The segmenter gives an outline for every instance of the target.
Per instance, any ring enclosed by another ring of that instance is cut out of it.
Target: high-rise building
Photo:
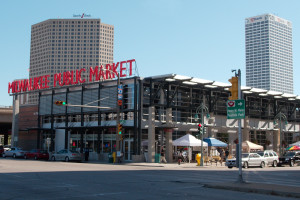
[[[284,19],[278,17],[272,14],[267,14],[246,18],[245,25],[246,55],[246,85],[252,87],[286,93],[293,94],[293,71],[292,48],[292,23]]]
[[[55,73],[60,73],[77,69],[93,67],[110,63],[113,63],[114,31],[114,25],[103,24],[100,19],[90,19],[82,18],[80,19],[51,19],[32,25],[31,30],[30,66],[29,78],[31,78],[46,75],[50,75],[50,86],[53,82],[53,77]],[[29,103],[33,104],[37,103],[37,94],[29,94]],[[88,69],[84,75],[82,76],[87,76]]]

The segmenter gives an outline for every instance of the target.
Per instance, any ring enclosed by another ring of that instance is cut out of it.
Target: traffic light
[[[66,104],[66,102],[64,101],[55,101],[54,104],[58,106],[61,106]]]
[[[201,135],[202,133],[202,125],[200,124],[198,124],[198,130]]]
[[[231,82],[232,86],[232,87],[229,88],[230,93],[231,91],[231,97],[230,95],[229,100],[237,100],[238,98],[238,77],[233,77],[227,81]]]
[[[118,134],[121,135],[122,133],[122,124],[118,124]]]

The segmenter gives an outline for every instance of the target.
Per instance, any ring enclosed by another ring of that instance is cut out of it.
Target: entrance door
[[[133,148],[133,138],[129,138],[131,139],[127,139],[123,140],[124,144],[123,142],[124,156],[124,160],[126,161],[130,161],[132,160]]]

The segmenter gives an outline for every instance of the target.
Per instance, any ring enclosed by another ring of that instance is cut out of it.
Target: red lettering
[[[113,73],[112,76],[113,74],[113,78],[116,78],[114,77],[118,76],[117,67],[118,69],[119,62],[116,63],[118,64],[113,63],[112,69]]]
[[[96,81],[100,80],[98,78],[98,72],[99,68],[97,65],[94,69],[91,67],[90,66],[90,70],[89,81],[92,82],[93,80],[93,76],[95,76],[95,81]]]
[[[103,80],[106,80],[106,78],[105,74],[103,70],[103,66],[101,65],[99,73],[99,77],[98,80],[100,80],[102,76]]]
[[[14,88],[15,92],[18,93],[19,91],[19,81],[15,81]]]
[[[132,74],[132,63],[135,62],[135,59],[130,60],[126,61],[129,62],[130,66],[129,71],[129,76],[133,75]]]
[[[50,75],[46,75],[44,76],[45,80],[44,82],[45,84],[44,88],[49,88],[49,87],[48,83],[51,82],[47,79],[51,76]]]
[[[31,77],[29,80],[28,90],[31,91],[33,90],[33,84],[32,83],[33,81]]]
[[[112,74],[111,70],[112,66],[110,64],[106,64],[106,68],[105,66],[106,70],[106,79],[112,79]]]
[[[25,80],[21,80],[19,83],[19,87],[20,86],[19,90],[24,92],[28,90],[27,89],[28,80],[24,79]]]
[[[70,73],[68,70],[67,72],[63,72],[63,84],[66,85],[70,85]]]
[[[127,62],[125,61],[121,61],[120,64],[120,77],[126,77],[126,74],[122,74],[124,73],[122,72],[126,70],[126,67],[123,67],[123,64]]]
[[[40,89],[39,80],[40,82],[40,77],[34,77],[34,81],[33,88],[35,90]]]
[[[78,78],[79,76],[79,82],[81,83],[85,83],[86,81],[86,79],[81,80],[83,79],[81,79],[81,74],[83,70],[85,73],[86,69],[82,68],[79,72]]]
[[[14,92],[15,94],[14,87],[15,82],[10,83],[9,81],[8,88],[8,92],[9,94],[11,89],[13,94]]]
[[[58,80],[59,85],[62,86],[63,86],[63,84],[61,80],[61,73],[58,73],[54,74],[54,87],[56,87],[56,83]]]

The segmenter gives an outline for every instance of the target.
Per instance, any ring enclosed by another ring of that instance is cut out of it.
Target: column
[[[168,163],[172,163],[173,161],[173,151],[172,138],[172,134],[173,130],[171,127],[170,129],[166,129],[165,135],[166,145],[166,151],[165,153],[166,159]],[[172,124],[172,108],[167,108],[166,111],[166,122],[168,127],[170,127]]]
[[[280,130],[274,130],[273,133],[273,150],[278,153],[279,153],[280,138]]]
[[[250,132],[249,134],[250,130],[249,123],[250,120],[248,116],[245,116],[244,123],[244,129],[242,130],[243,140],[243,141],[247,141],[246,140],[250,141],[250,135],[249,137]]]
[[[155,159],[155,110],[154,106],[150,106],[149,108],[148,131],[148,162],[150,163],[154,163]]]
[[[19,128],[18,130],[19,124],[18,125],[19,117],[19,100],[18,95],[14,95],[13,100],[13,113],[12,130],[12,137],[11,146],[14,147],[18,146],[18,138]]]

